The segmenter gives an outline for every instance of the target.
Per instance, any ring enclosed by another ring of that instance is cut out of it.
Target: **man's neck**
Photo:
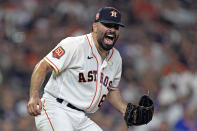
[[[102,46],[101,48],[96,38],[96,34],[93,32],[92,34],[93,40],[97,49],[98,52],[102,58],[104,60],[107,56],[109,52],[110,51],[104,51],[106,50],[102,49]]]

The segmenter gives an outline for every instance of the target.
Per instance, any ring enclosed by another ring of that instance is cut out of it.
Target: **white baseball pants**
[[[98,125],[85,115],[85,113],[81,111],[78,111],[69,107],[67,107],[63,102],[62,104],[57,102],[56,99],[46,98],[42,98],[42,104],[43,104],[42,108],[41,115],[36,116],[35,119],[36,126],[38,130],[39,131],[102,131],[102,130]]]

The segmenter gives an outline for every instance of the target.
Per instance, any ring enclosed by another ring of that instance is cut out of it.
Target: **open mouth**
[[[106,36],[105,34],[104,41],[105,43],[110,45],[114,43],[115,37],[115,35],[113,34],[107,34]]]

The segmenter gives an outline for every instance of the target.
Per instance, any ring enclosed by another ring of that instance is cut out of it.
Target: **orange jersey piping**
[[[96,59],[97,63],[97,72],[96,85],[96,90],[93,98],[90,105],[89,106],[86,110],[88,110],[92,105],[94,100],[97,93],[98,81],[98,60],[94,53],[93,54],[93,50],[87,35],[86,36],[86,37],[91,48],[92,53],[94,58]]]
[[[58,72],[56,73],[59,73],[59,70],[57,66],[47,57],[44,57],[53,65],[54,69]]]
[[[101,88],[99,94],[99,99],[97,100],[96,105],[99,104],[101,95],[102,89],[102,85],[101,83]],[[104,68],[102,71],[103,73]],[[93,109],[92,108],[92,110],[93,110]]]
[[[112,53],[108,60],[108,61],[112,58],[114,51],[113,47],[112,49]]]
[[[48,119],[53,131],[55,131],[51,121],[47,113],[44,105],[45,103],[45,98],[43,104],[43,109],[45,113],[46,117],[47,115],[47,119]]]

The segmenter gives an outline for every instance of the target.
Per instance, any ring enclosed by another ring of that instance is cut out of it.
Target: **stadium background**
[[[126,25],[126,29],[121,29],[120,39],[116,45],[120,52],[123,59],[123,70],[122,79],[120,83],[121,94],[127,102],[137,103],[140,96],[150,90],[150,96],[154,99],[155,105],[155,112],[153,120],[147,125],[128,129],[131,131],[197,131],[197,117],[196,113],[197,109],[197,14],[197,0],[79,0],[0,0],[0,131],[36,131],[33,117],[29,116],[26,111],[26,107],[31,74],[34,66],[40,60],[62,39],[68,36],[73,36],[91,32],[91,27],[96,11],[100,8],[108,5],[113,6],[121,10],[123,21]],[[102,127],[104,131],[126,131],[126,126],[121,116],[109,103],[105,102],[104,106],[95,114],[89,116],[94,120]]]

